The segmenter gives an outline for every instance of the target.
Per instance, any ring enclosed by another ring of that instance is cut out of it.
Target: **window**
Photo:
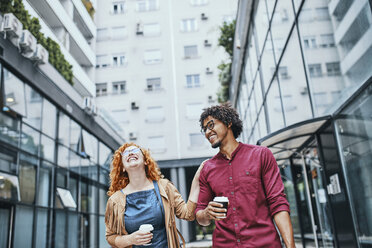
[[[315,92],[313,93],[315,104],[318,106],[326,106],[328,105],[328,101],[326,92]]]
[[[160,122],[164,120],[165,118],[164,108],[161,106],[152,106],[147,108],[146,121],[151,122]]]
[[[326,63],[327,75],[330,76],[336,76],[341,75],[340,67],[340,63],[338,62],[333,62],[331,63]]]
[[[116,82],[113,82],[112,85],[112,93],[115,94],[122,94],[126,93],[126,81],[120,81]]]
[[[109,29],[107,28],[98,28],[97,31],[97,39],[96,37],[97,42],[108,40],[110,38]]]
[[[123,14],[125,11],[125,2],[123,1],[119,1],[121,2],[113,2],[112,5],[112,13],[115,14]]]
[[[100,68],[100,67],[102,68],[110,66],[110,57],[107,55],[97,55],[96,58],[96,68]]]
[[[200,76],[199,74],[196,74],[192,75],[186,75],[186,87],[189,88],[193,88],[200,87]]]
[[[148,78],[147,81],[147,90],[149,91],[153,91],[161,89],[161,78]]]
[[[192,32],[197,30],[197,23],[195,19],[184,19],[181,21],[181,25],[180,30],[183,32]]]
[[[194,146],[199,147],[204,145],[205,143],[205,137],[200,133],[191,133],[190,135],[189,133],[190,142],[190,146]]]
[[[303,38],[304,42],[304,48],[307,49],[313,48],[317,48],[316,37],[312,36],[308,36],[310,37],[305,37]]]
[[[313,20],[312,11],[311,9],[307,9],[303,8],[301,11],[301,12],[299,16],[299,21],[302,22],[311,22]]]
[[[144,24],[143,31],[145,36],[155,36],[160,34],[160,25],[157,23],[153,23],[149,24]]]
[[[197,6],[204,5],[208,4],[208,0],[190,0],[191,5],[193,6]]]
[[[321,45],[319,46],[324,47],[333,47],[335,46],[335,42],[333,34],[324,34],[322,35],[321,36]]]
[[[126,56],[123,54],[117,54],[119,55],[115,55],[112,57],[113,63],[112,62],[113,66],[124,66],[126,63]]]
[[[153,11],[159,9],[159,4],[158,0],[138,0],[137,2],[136,9],[137,11],[142,12],[149,11]]]
[[[144,63],[147,64],[153,64],[160,63],[162,59],[161,51],[159,50],[147,50],[149,51],[145,51],[144,56]]]
[[[148,143],[150,151],[154,152],[155,153],[164,152],[166,150],[165,145],[165,141],[164,136],[150,136],[152,137],[148,137]]]
[[[96,97],[100,96],[104,96],[107,95],[107,83],[97,83],[96,86]]]
[[[293,100],[293,96],[291,95],[283,95],[282,98],[283,103],[286,103],[284,104],[283,105],[284,109],[287,113],[287,111],[292,111],[297,109],[297,108]]]
[[[204,107],[202,103],[191,103],[186,105],[186,114],[187,118],[194,119],[196,118],[197,119],[199,118],[203,108]]]
[[[321,77],[322,75],[322,73],[321,64],[309,64],[308,66],[310,77]]]
[[[120,26],[116,27],[113,27],[112,30],[112,39],[115,40],[119,40],[124,39],[127,35],[127,30],[125,26]]]
[[[330,18],[328,10],[328,7],[323,7],[321,8],[316,8],[315,11],[316,16],[317,20],[329,20]]]
[[[190,46],[184,46],[184,55],[186,59],[189,58],[194,58],[198,56],[197,45],[194,45]]]
[[[285,66],[280,66],[278,69],[278,73],[279,79],[288,79],[289,77],[288,72],[288,68]]]

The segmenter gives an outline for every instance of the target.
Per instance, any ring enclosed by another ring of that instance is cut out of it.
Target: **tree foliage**
[[[218,45],[224,48],[229,57],[227,62],[222,61],[218,67],[219,71],[219,79],[221,86],[217,94],[219,103],[227,102],[229,99],[229,88],[231,81],[231,63],[233,55],[234,39],[236,20],[230,23],[224,22],[220,28],[221,34],[218,40]]]

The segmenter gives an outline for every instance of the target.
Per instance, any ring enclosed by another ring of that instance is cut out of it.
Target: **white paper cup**
[[[151,225],[153,224],[142,224],[139,229],[141,231],[146,232],[150,232],[154,230],[153,226]],[[148,243],[146,244],[143,245],[146,246],[153,244],[151,243]]]
[[[224,206],[221,208],[225,208],[226,210],[227,211],[228,209],[228,205],[229,201],[227,197],[221,196],[217,196],[219,197],[214,197],[213,202],[216,202],[221,204]],[[223,218],[227,218],[225,217],[220,217]],[[226,214],[227,217],[227,212],[225,214]]]

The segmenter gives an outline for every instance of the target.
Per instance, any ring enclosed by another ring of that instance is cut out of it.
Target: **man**
[[[273,218],[287,248],[295,247],[294,242],[292,226],[289,215],[289,205],[284,192],[284,187],[276,161],[271,152],[268,148],[240,143],[236,139],[242,131],[242,123],[236,111],[228,105],[219,105],[205,109],[200,118],[200,124],[203,132],[213,148],[219,148],[219,153],[205,163],[200,175],[200,192],[196,212],[196,219],[201,226],[208,226],[211,220],[215,220],[216,228],[213,234],[213,248],[224,247],[282,247],[279,236],[273,222]],[[212,201],[215,196],[224,196],[229,198],[228,210],[221,207],[224,205]]]

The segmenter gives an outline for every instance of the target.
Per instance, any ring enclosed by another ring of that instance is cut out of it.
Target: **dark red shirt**
[[[276,161],[270,150],[264,147],[239,143],[239,145],[231,156],[231,160],[229,160],[221,153],[219,153],[205,163],[200,175],[200,192],[196,212],[205,209],[210,201],[216,196],[225,196],[229,198],[228,214],[226,218],[222,220],[216,221],[216,228],[213,233],[213,247],[229,248],[234,247],[281,247],[280,239],[273,222],[273,216],[280,211],[289,211],[289,204],[284,193],[284,187]]]

